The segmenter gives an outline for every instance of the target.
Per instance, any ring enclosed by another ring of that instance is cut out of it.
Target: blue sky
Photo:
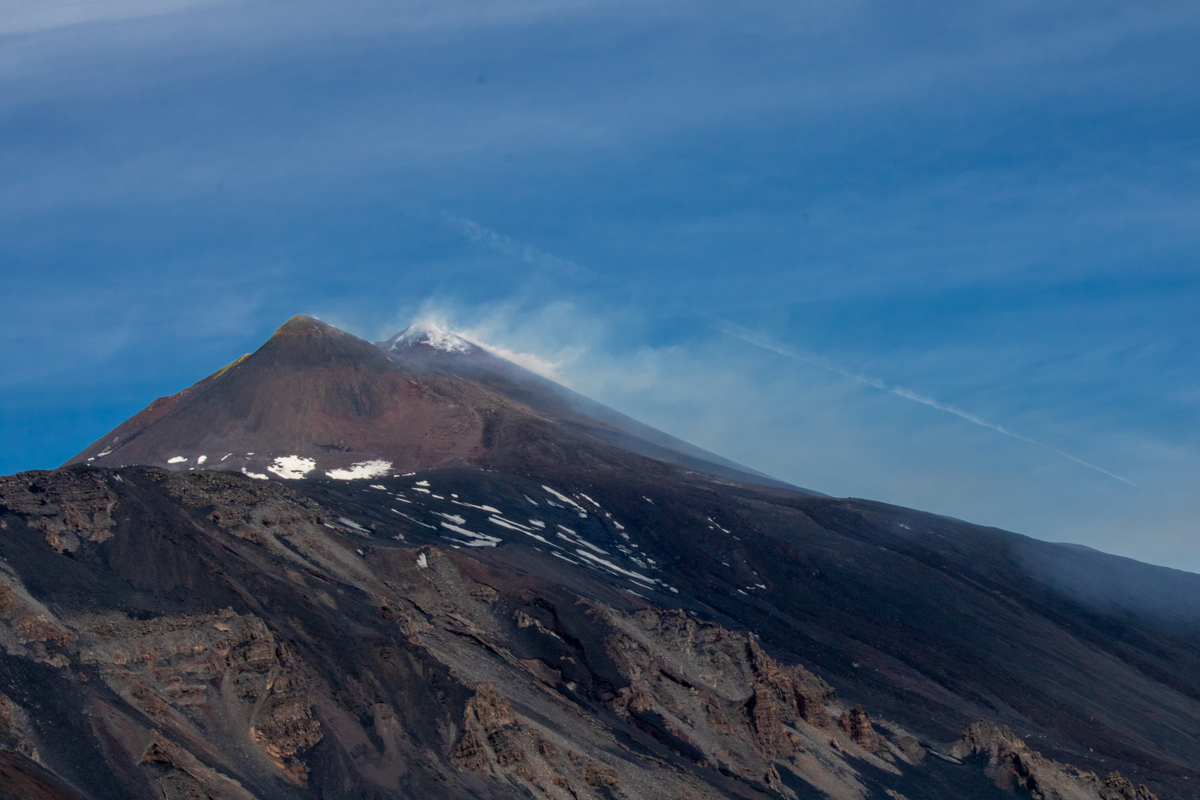
[[[1190,3],[952,3],[289,2],[8,0],[0,4],[0,472],[54,467],[157,396],[173,393],[261,343],[290,314],[311,313],[368,338],[384,338],[420,316],[439,319],[550,373],[574,388],[672,433],[777,476],[832,494],[871,497],[1200,572],[1200,46],[1200,7]]]

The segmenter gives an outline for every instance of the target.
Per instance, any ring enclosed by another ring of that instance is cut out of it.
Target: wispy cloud
[[[478,223],[443,211],[443,218],[450,226],[474,242],[482,245],[502,254],[517,258],[533,266],[554,270],[580,280],[595,277],[590,270],[574,262],[539,249],[529,243],[501,234]]]
[[[726,321],[718,321],[716,327],[720,332],[776,354],[832,372],[859,383],[955,416],[998,433],[1040,448],[1131,486],[1138,486],[1126,478],[1075,456],[986,420],[973,413],[941,402],[903,387],[890,385],[878,378],[844,368],[823,357],[802,351]]]

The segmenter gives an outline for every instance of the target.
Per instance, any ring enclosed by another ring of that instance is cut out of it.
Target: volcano
[[[434,327],[413,327],[374,345],[309,317],[297,316],[288,321],[260,348],[174,396],[162,398],[66,463],[110,466],[153,465],[171,469],[205,468],[298,478],[314,472],[332,476],[372,476],[459,464],[545,467],[570,456],[621,465],[625,453],[635,453],[680,466],[749,483],[796,488],[656,430],[511,363],[454,334]]]
[[[803,490],[678,440],[557,385],[443,329],[415,326],[384,342],[369,343],[309,317],[294,317],[259,349],[171,397],[159,399],[58,469],[0,479],[0,798],[479,798],[972,798],[1189,799],[1200,784],[1200,577],[895,506]]]

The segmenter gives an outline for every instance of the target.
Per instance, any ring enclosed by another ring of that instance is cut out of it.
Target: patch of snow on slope
[[[474,532],[447,522],[441,522],[442,527],[465,536],[470,537],[470,541],[463,543],[475,547],[495,547],[504,540],[500,538]]]
[[[364,534],[369,535],[368,529],[349,519],[344,517],[338,517],[338,522]]]
[[[288,456],[277,457],[272,465],[266,468],[271,472],[284,479],[294,480],[302,478],[317,467],[314,459],[292,455]]]
[[[583,557],[596,564],[616,573],[638,580],[649,585],[658,584],[658,580],[633,571],[627,570],[612,562],[595,556],[582,549],[577,549],[576,554]]]
[[[490,522],[499,526],[523,533],[548,545],[553,546],[557,546],[540,535],[521,525],[502,518],[493,516],[488,518]]]
[[[583,511],[582,507],[578,505],[575,501],[547,486],[543,485],[542,488],[548,493],[552,495],[561,501],[568,504],[579,511]]]
[[[436,526],[425,523],[409,515],[392,508],[390,510],[418,525],[431,529],[436,530]]]
[[[476,505],[456,500],[452,500],[451,502],[456,505],[481,510],[489,513],[499,515],[503,513],[500,510],[488,505]]]
[[[374,478],[386,475],[392,468],[391,462],[383,460],[372,460],[353,464],[350,468],[329,470],[325,474],[330,478],[338,480],[348,480]]]
[[[207,460],[207,455],[200,455],[196,460],[197,465],[203,465]]]
[[[166,462],[169,464],[173,464],[186,462],[188,459],[183,456],[176,456],[171,458]]]
[[[269,478],[266,474],[250,472],[244,466],[241,470],[242,473],[249,477],[256,479],[265,480],[269,480]]]
[[[575,544],[584,546],[604,555],[608,555],[608,552],[585,540],[576,532],[560,524],[556,526],[560,531],[570,534],[571,539],[561,533],[558,533],[559,538],[562,538]]]

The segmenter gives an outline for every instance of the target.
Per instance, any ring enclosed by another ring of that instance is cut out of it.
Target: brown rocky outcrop
[[[15,751],[37,761],[38,755],[31,732],[27,711],[0,692],[0,749],[6,749]]]
[[[7,510],[24,518],[30,526],[43,533],[48,544],[57,552],[74,552],[82,539],[100,543],[111,537],[114,521],[111,513],[118,499],[107,484],[111,477],[101,472],[86,470],[66,472],[58,471],[24,473],[12,476],[0,476],[0,511]]]
[[[887,751],[887,741],[876,732],[867,714],[861,706],[857,705],[844,713],[839,720],[839,728],[854,742],[869,752]]]
[[[787,768],[820,785],[831,786],[838,781],[824,773],[839,730],[831,724],[830,707],[840,707],[834,689],[801,666],[783,666],[770,657],[753,638],[698,620],[682,611],[650,609],[627,615],[596,609],[617,631],[609,639],[609,652],[629,681],[608,703],[609,707],[702,766],[711,766],[791,796],[778,770]],[[851,735],[847,741],[867,746],[858,755],[863,758],[876,750],[887,750],[887,743],[871,729],[871,737],[856,728],[858,739]],[[876,766],[887,769],[887,765],[876,759]]]
[[[486,772],[491,764],[504,767],[526,760],[527,756],[520,742],[518,723],[507,700],[497,695],[492,684],[484,683],[476,687],[476,694],[468,701],[463,718],[463,733],[456,749],[456,758],[462,766],[477,772]]]
[[[467,701],[462,724],[463,730],[455,750],[455,759],[464,769],[505,779],[527,790],[532,789],[537,795],[558,800],[590,798],[610,798],[624,795],[616,769],[554,742],[551,734],[528,720],[517,717],[507,700],[498,694],[491,682],[477,684],[474,695]]]
[[[320,725],[313,717],[306,686],[285,644],[276,642],[266,624],[254,617],[228,611],[212,615],[133,620],[116,614],[83,621],[81,636],[85,641],[80,657],[82,664],[99,666],[108,686],[166,728],[185,734],[203,732],[210,736],[245,737],[258,746],[289,782],[303,784],[307,770],[300,755],[322,739]]]
[[[1006,726],[980,721],[970,726],[951,750],[953,757],[985,756],[987,760],[985,771],[999,787],[1007,789],[1018,788],[1026,790],[1037,800],[1158,800],[1145,785],[1135,787],[1132,782],[1115,772],[1101,781],[1096,775],[1046,758],[1032,749]]]

